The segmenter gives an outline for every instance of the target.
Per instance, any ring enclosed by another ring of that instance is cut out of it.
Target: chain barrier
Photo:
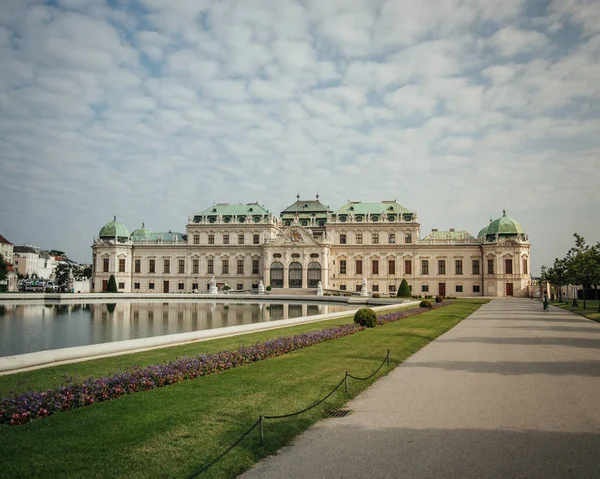
[[[377,374],[386,363],[390,367],[390,350],[388,350],[386,356],[381,364],[371,375],[362,378],[352,375],[346,371],[343,379],[324,397],[308,407],[292,413],[280,415],[261,415],[257,421],[235,442],[226,450],[201,469],[189,476],[188,479],[193,479],[210,468],[236,446],[252,431],[258,426],[260,431],[260,443],[264,444],[264,419],[280,419],[292,417],[306,412],[318,406],[326,400],[343,384],[345,384],[345,392],[348,393],[349,389],[348,378],[361,381],[368,380]]]

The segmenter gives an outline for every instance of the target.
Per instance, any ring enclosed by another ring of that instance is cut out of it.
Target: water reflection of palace
[[[30,352],[172,334],[278,320],[348,310],[346,305],[251,303],[182,302],[178,303],[146,302],[118,302],[114,303],[68,304],[25,304],[4,305],[0,319],[0,356],[5,356]]]

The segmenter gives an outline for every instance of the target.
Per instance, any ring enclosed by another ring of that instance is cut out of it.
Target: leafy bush
[[[55,292],[53,288],[49,287],[48,286],[45,290],[46,293],[53,293]]]
[[[344,293],[343,296],[347,297],[351,297],[353,295],[350,293]]]
[[[111,293],[117,293],[118,291],[116,281],[114,275],[111,274],[111,275],[108,282],[106,292]]]
[[[340,296],[340,293],[336,292],[335,293],[334,291],[333,296]]]
[[[443,297],[438,295],[438,296],[435,297],[435,302],[437,303],[441,303],[443,301]]]
[[[397,293],[397,297],[411,298],[411,292],[410,288],[406,279],[403,279],[400,285]]]
[[[324,293],[323,296],[331,296],[331,293]]]
[[[376,326],[377,322],[377,317],[373,310],[368,308],[361,308],[355,313],[354,318],[354,323],[361,325],[359,326],[367,327],[371,328]]]
[[[378,293],[373,293],[372,297],[375,298],[380,298],[380,294]]]
[[[269,286],[265,286],[267,287],[265,288],[267,292],[270,292],[272,288],[271,285],[267,285]]]
[[[432,308],[432,305],[430,301],[424,300],[423,302],[422,300],[419,306],[419,307],[424,308]]]

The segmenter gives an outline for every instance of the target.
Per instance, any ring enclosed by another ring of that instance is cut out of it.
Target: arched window
[[[272,288],[283,288],[283,264],[278,261],[271,263],[270,272],[270,284]]]
[[[321,282],[321,267],[320,263],[316,262],[311,262],[308,266],[307,278],[308,280],[308,288],[317,288],[320,280]]]
[[[297,262],[292,262],[289,267],[289,288],[302,288],[302,267],[301,263]]]

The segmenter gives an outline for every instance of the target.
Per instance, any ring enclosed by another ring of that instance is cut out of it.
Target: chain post
[[[264,439],[263,422],[263,415],[259,416],[259,420],[260,436],[260,443],[263,444],[264,444]]]
[[[390,351],[388,348],[387,357],[387,364],[389,368],[390,365]]]
[[[349,374],[347,370],[345,373],[345,393],[348,394],[349,392]]]

